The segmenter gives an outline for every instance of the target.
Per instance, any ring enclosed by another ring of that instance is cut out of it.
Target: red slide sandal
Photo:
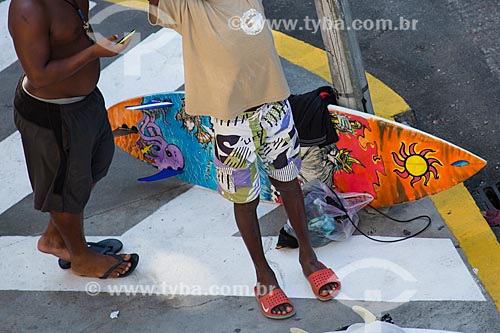
[[[318,299],[322,301],[327,301],[332,299],[340,290],[341,285],[340,281],[337,276],[331,268],[326,268],[325,264],[322,264],[325,268],[317,271],[309,275],[307,278],[312,288],[313,292]],[[335,284],[335,289],[332,293],[327,296],[322,296],[320,293],[321,288],[330,283]]]
[[[257,285],[254,289],[255,295],[260,305],[262,313],[267,317],[271,319],[284,319],[292,317],[295,313],[295,308],[289,299],[284,292],[280,289],[274,289],[270,291],[270,292],[263,296],[259,297],[257,291]],[[276,314],[272,313],[272,309],[283,304],[290,304],[292,308],[292,312],[285,314]]]

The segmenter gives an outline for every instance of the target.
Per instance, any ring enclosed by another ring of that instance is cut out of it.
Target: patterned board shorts
[[[218,188],[223,197],[236,203],[245,203],[253,201],[259,196],[261,184],[260,179],[259,166],[269,177],[282,182],[288,182],[294,180],[298,176],[301,164],[298,134],[294,124],[292,113],[288,100],[265,104],[253,111],[246,111],[233,120],[222,120],[212,117],[215,140],[215,160]]]

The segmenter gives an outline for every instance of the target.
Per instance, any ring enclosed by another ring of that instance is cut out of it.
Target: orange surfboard
[[[440,192],[464,181],[476,173],[486,165],[486,161],[462,148],[429,134],[402,124],[376,116],[342,107],[330,105],[329,110],[339,136],[337,144],[338,151],[335,158],[338,163],[334,175],[334,185],[342,192],[367,192],[374,196],[374,200],[371,204],[376,207],[389,206],[416,200]]]

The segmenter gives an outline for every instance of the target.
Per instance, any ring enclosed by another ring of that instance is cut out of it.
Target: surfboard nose
[[[414,128],[373,115],[337,106],[330,105],[329,110],[333,117],[338,117],[333,122],[338,132],[340,140],[337,144],[339,155],[337,159],[343,162],[342,167],[334,172],[334,183],[342,192],[367,192],[375,196],[372,206],[387,206],[415,200],[443,191],[466,180],[481,170],[486,164],[485,160],[470,152],[449,142]]]

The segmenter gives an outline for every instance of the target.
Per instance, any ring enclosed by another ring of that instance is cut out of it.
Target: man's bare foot
[[[313,256],[300,256],[299,260],[302,267],[303,272],[306,277],[310,276],[313,273],[322,269],[326,268],[322,263],[318,261],[315,255]],[[320,288],[319,294],[323,297],[328,297],[333,294],[338,287],[337,283],[330,283]]]
[[[270,267],[267,272],[257,274],[257,279],[256,292],[259,298],[267,294],[271,291],[279,288],[279,286],[275,276]],[[292,304],[286,303],[285,304],[281,304],[273,308],[271,311],[273,314],[284,315],[291,313],[293,310]]]
[[[48,235],[45,232],[40,238],[37,243],[37,247],[39,251],[47,254],[51,254],[63,260],[71,261],[71,257],[69,252],[62,238],[58,237],[53,237],[52,235]]]
[[[103,277],[106,272],[119,261],[116,258],[110,255],[97,254],[89,249],[84,255],[72,258],[72,264],[71,268],[74,273],[81,276],[92,277],[96,277],[98,278]],[[109,278],[117,278],[124,274],[128,271],[133,268],[130,261],[132,257],[130,254],[120,254],[119,256],[125,261],[120,264],[109,274]]]

